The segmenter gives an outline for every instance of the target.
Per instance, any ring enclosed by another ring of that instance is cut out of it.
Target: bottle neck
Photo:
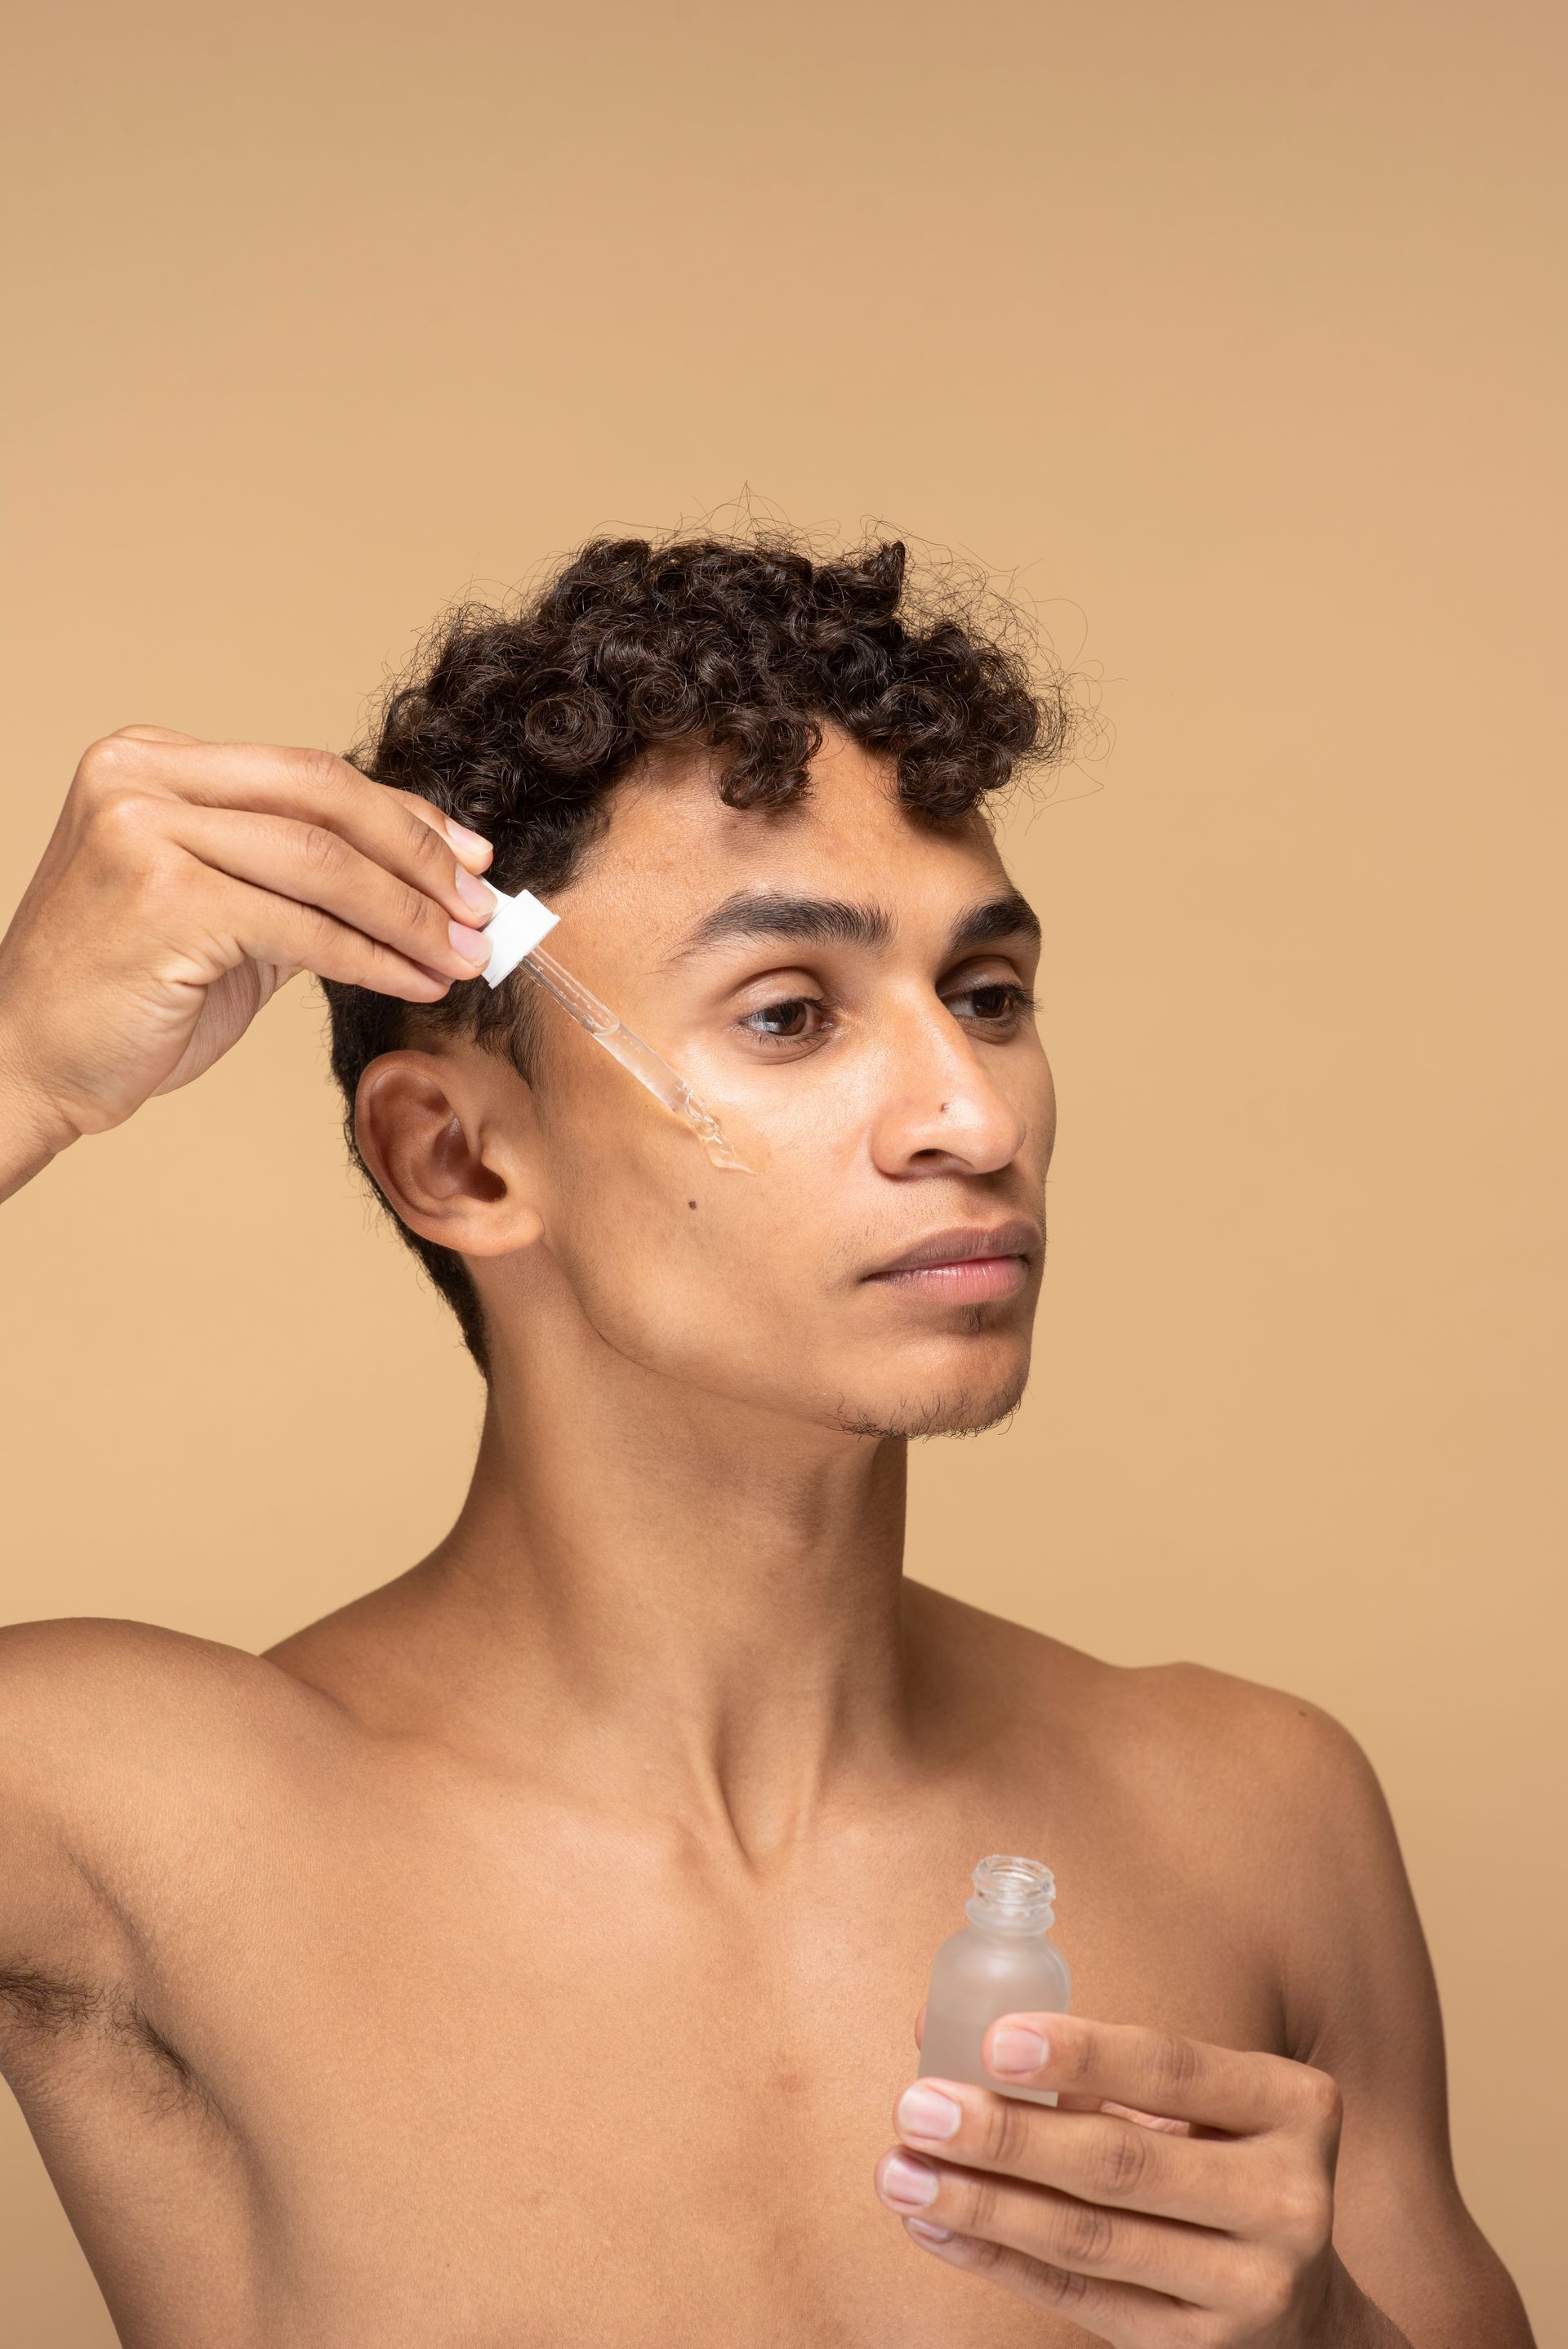
[[[975,1928],[1010,1939],[1046,1932],[1054,1921],[1055,1880],[1051,1871],[1040,1862],[1012,1855],[992,1855],[979,1862],[973,1872],[974,1894],[965,1903],[965,1915]]]

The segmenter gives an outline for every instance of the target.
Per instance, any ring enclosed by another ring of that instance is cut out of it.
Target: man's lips
[[[1042,1237],[1038,1226],[1026,1219],[1013,1219],[990,1226],[957,1226],[932,1234],[862,1278],[882,1284],[964,1303],[1014,1293],[1023,1285],[1028,1257],[1040,1248]]]

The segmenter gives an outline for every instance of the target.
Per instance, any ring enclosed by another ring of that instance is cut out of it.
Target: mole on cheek
[[[695,1200],[688,1200],[688,1208],[693,1210],[696,1209],[697,1202]]]

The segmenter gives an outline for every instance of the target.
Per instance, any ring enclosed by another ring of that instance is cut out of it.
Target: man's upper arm
[[[77,1676],[103,1644],[86,1628],[65,1620],[0,1628],[0,2056],[17,2030],[48,2023],[57,2012],[94,1928],[98,1906],[72,1857],[68,1826],[78,1775],[75,1748],[80,1744]]]
[[[0,1627],[0,2031],[47,2020],[51,1987],[67,1996],[74,1978],[98,1975],[122,1939],[122,1927],[98,1885],[98,1864],[135,1836],[128,1806],[135,1774],[127,1768],[141,1731],[182,1709],[170,1701],[191,1676],[181,1651],[201,1645],[149,1625],[98,1619],[62,1619]]]
[[[1352,2277],[1419,2348],[1529,2349],[1531,2332],[1512,2282],[1465,2208],[1455,2177],[1449,2143],[1443,2033],[1436,1980],[1388,1808],[1372,1764],[1350,1733],[1319,1708],[1284,1694],[1274,1696],[1270,1775],[1292,1852],[1299,1857],[1281,1889],[1280,1962],[1292,2054],[1331,2075],[1342,2091],[1344,2116],[1336,2192],[1335,2243]]]

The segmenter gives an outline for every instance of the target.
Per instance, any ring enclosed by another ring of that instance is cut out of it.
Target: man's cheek
[[[598,1255],[580,1267],[579,1305],[601,1338],[622,1357],[673,1383],[716,1395],[766,1404],[789,1404],[802,1379],[804,1346],[797,1302],[768,1283],[722,1276],[710,1259],[686,1272],[668,1259],[655,1267],[642,1259],[614,1264]]]
[[[759,1246],[748,1224],[716,1186],[751,1182],[752,1176],[713,1171],[694,1147],[692,1163],[673,1184],[665,1169],[584,1164],[569,1179],[554,1184],[545,1237],[590,1321],[612,1342],[642,1360],[654,1350],[687,1359],[741,1350],[748,1323],[768,1323],[766,1302],[780,1269],[780,1248]]]

